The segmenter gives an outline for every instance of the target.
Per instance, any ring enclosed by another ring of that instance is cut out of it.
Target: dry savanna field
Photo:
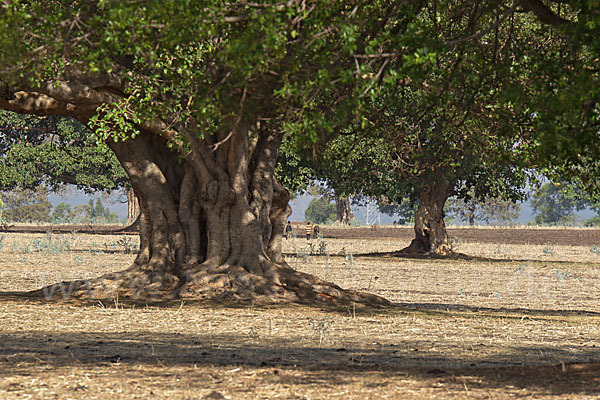
[[[133,259],[138,237],[128,235],[2,233],[0,255],[0,399],[43,398],[310,399],[458,399],[549,398],[580,399],[600,397],[600,248],[599,231],[586,229],[543,230],[478,228],[450,230],[453,248],[462,255],[450,258],[402,257],[392,254],[410,242],[410,230],[324,230],[325,238],[312,240],[293,238],[283,242],[289,264],[299,270],[312,273],[345,287],[380,294],[395,304],[378,310],[359,307],[333,308],[300,305],[268,306],[184,302],[180,301],[76,300],[68,297],[68,284],[55,287],[63,296],[49,301],[26,292],[57,282],[89,278],[127,267]]]

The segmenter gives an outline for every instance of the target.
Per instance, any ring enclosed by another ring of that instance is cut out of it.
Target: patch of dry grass
[[[272,307],[181,302],[158,303],[45,301],[20,296],[17,292],[39,288],[39,284],[98,275],[127,267],[134,256],[113,245],[120,237],[75,235],[71,248],[62,252],[25,250],[32,241],[46,236],[5,234],[0,260],[0,398],[144,398],[319,399],[442,398],[446,399],[533,398],[596,398],[600,394],[599,363],[600,358],[598,301],[600,257],[585,248],[555,246],[551,255],[531,246],[502,246],[500,253],[494,245],[464,244],[458,250],[474,257],[449,259],[395,258],[373,253],[394,251],[408,244],[389,239],[363,240],[326,239],[326,255],[299,255],[308,243],[304,238],[283,241],[290,265],[333,281],[343,287],[368,290],[396,302],[397,306],[382,310],[358,309],[326,309],[296,305]],[[319,251],[318,241],[313,240],[313,251]]]

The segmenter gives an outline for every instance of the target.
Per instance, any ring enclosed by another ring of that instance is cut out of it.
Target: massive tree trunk
[[[444,178],[439,178],[430,184],[423,187],[419,196],[419,204],[416,212],[414,229],[415,233],[415,237],[409,246],[401,251],[403,254],[434,254],[443,255],[450,254],[451,251],[447,243],[448,239],[444,218],[444,213],[443,208],[448,198],[452,192],[452,188]]]
[[[354,215],[350,207],[350,201],[348,197],[339,196],[335,196],[336,208],[337,218],[337,222],[343,224],[347,225],[348,224],[355,219]]]
[[[132,185],[139,198],[142,211],[140,234],[141,248],[133,267],[116,277],[121,294],[135,296],[162,292],[179,297],[208,298],[303,302],[326,301],[335,303],[384,301],[375,297],[346,291],[313,276],[294,271],[285,264],[281,251],[281,238],[284,224],[290,213],[289,194],[276,180],[273,173],[282,135],[264,130],[250,131],[251,126],[242,124],[234,128],[228,139],[209,136],[202,140],[190,135],[191,155],[182,160],[178,153],[167,151],[165,138],[145,132],[132,140],[108,143],[128,173]],[[105,296],[111,293],[94,293],[95,296]],[[102,284],[92,290],[105,290]]]
[[[377,296],[348,291],[314,276],[295,271],[286,264],[281,253],[281,241],[284,224],[291,211],[288,192],[275,179],[274,170],[282,135],[279,131],[261,126],[259,117],[225,119],[219,134],[203,134],[192,120],[184,126],[170,127],[158,120],[142,123],[135,138],[122,141],[108,138],[107,143],[124,167],[140,205],[140,249],[134,263],[129,269],[90,280],[72,283],[69,287],[70,294],[100,298],[120,296],[136,297],[165,297],[221,299],[273,302],[310,302],[387,304],[385,300]],[[76,105],[70,102],[73,91],[61,84],[44,87],[44,93],[28,92],[10,93],[0,100],[0,107],[20,112],[72,115],[84,122],[93,115],[99,103],[106,103],[105,89],[88,88],[85,99]],[[46,288],[39,292],[47,295],[53,291]]]

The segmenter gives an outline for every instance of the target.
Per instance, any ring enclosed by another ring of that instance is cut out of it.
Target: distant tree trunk
[[[452,192],[452,188],[445,179],[441,178],[438,181],[424,187],[419,196],[419,204],[416,212],[414,229],[415,233],[415,237],[407,248],[403,249],[401,253],[410,254],[437,254],[441,255],[450,254],[451,251],[447,243],[448,237],[444,220],[444,213],[443,208],[448,198]]]
[[[355,219],[355,218],[350,206],[350,201],[348,197],[336,196],[335,198],[336,206],[337,222],[341,224],[347,225],[348,224]]]
[[[468,207],[468,213],[469,211],[468,218],[469,224],[470,226],[474,226],[475,218],[475,206],[474,202],[471,201],[471,203]]]
[[[132,187],[130,187],[125,190],[127,198],[128,208],[128,215],[127,220],[129,224],[133,223],[138,217],[140,212],[139,202],[137,197]]]

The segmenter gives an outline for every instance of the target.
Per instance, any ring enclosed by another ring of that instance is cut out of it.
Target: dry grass
[[[272,307],[177,302],[147,304],[122,302],[44,301],[22,296],[19,292],[39,288],[40,284],[100,275],[129,265],[134,256],[126,253],[120,236],[66,235],[70,249],[39,246],[47,235],[5,234],[0,262],[0,398],[99,398],[320,399],[441,398],[446,399],[549,398],[597,398],[600,393],[600,356],[599,329],[600,256],[585,247],[461,244],[458,250],[472,257],[451,259],[397,258],[372,253],[395,251],[409,243],[391,239],[371,240],[325,239],[327,255],[308,255],[306,239],[283,241],[290,265],[333,281],[344,287],[367,290],[384,296],[398,304],[386,310],[353,309],[325,309],[296,305]],[[319,241],[313,240],[313,252],[319,251]]]

